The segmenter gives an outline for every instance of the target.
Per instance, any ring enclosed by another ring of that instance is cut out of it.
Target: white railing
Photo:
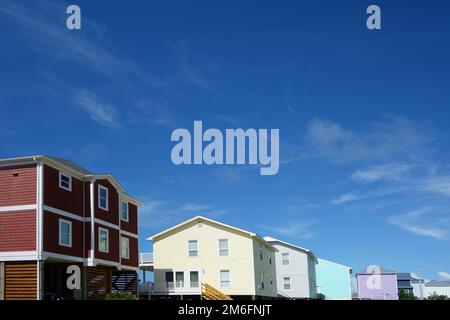
[[[152,252],[150,253],[139,253],[139,263],[140,265],[145,264],[153,264],[154,260],[153,259],[153,254]]]
[[[197,294],[201,292],[201,289],[200,282],[189,282],[177,281],[175,282],[166,282],[165,285],[166,291],[170,293],[192,293]]]

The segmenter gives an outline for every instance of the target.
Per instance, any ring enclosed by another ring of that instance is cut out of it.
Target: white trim
[[[34,261],[38,259],[38,256],[37,251],[12,251],[10,252],[0,252],[0,261],[4,262],[11,261],[25,261],[34,260]]]
[[[44,200],[44,165],[43,161],[36,158],[33,159],[36,161],[36,174],[37,180],[36,191],[37,195],[36,202],[37,200],[36,219],[37,226],[36,233],[36,238],[37,262],[37,299],[40,300],[43,296],[43,278],[41,272],[42,271],[40,262],[42,259],[42,254],[44,246],[44,222],[43,224],[44,218],[43,208]]]
[[[109,253],[109,230],[105,228],[99,227],[98,228],[98,251],[105,253]],[[103,250],[100,248],[101,238],[101,233],[102,231],[106,231],[107,236],[106,249],[107,250]]]
[[[81,216],[65,211],[55,208],[45,205],[44,204],[43,209],[46,211],[54,213],[65,217],[79,221],[85,221],[85,219]]]
[[[72,191],[72,176],[61,171],[59,171],[59,186],[60,188],[70,192]],[[66,187],[61,184],[63,176],[69,179],[69,187]]]
[[[94,266],[100,263],[100,264],[114,266],[120,269],[122,268],[122,265],[120,263],[113,261],[101,259],[96,259],[98,258],[94,259]]]
[[[120,199],[119,204],[119,209],[120,220],[122,221],[129,222],[129,202],[124,200]],[[126,205],[126,219],[123,219],[122,216],[122,204],[125,203]]]
[[[121,228],[118,225],[114,224],[111,223],[97,218],[94,218],[94,221],[96,224],[100,224],[107,227],[118,230]]]
[[[130,242],[128,237],[120,236],[120,258],[122,258],[128,260],[130,259]],[[125,256],[122,255],[123,251],[123,244],[122,242],[125,238],[127,245],[128,243],[128,254],[129,255]]]
[[[133,233],[128,232],[123,230],[120,230],[120,233],[123,235],[134,238],[138,239],[138,235],[137,235]]]
[[[73,236],[72,229],[72,222],[68,220],[62,219],[60,217],[59,222],[59,246],[68,247],[72,248],[72,234]],[[62,223],[66,223],[69,224],[70,229],[69,234],[69,244],[65,244],[61,242],[61,227]]]
[[[90,234],[91,238],[90,245],[91,245],[90,254],[91,263],[94,264],[95,254],[95,244],[96,246],[95,239],[95,196],[94,198],[95,192],[95,188],[94,190],[95,184],[95,179],[94,179],[90,181],[90,227],[91,231]]]
[[[98,198],[97,200],[98,208],[105,211],[109,211],[109,190],[108,188],[103,186],[99,184],[98,185],[98,195],[97,193]],[[100,199],[101,201],[100,190],[102,189],[106,191],[106,197],[105,201],[106,207],[103,207],[102,208]]]
[[[65,260],[81,262],[85,262],[87,259],[81,257],[68,255],[51,252],[45,251],[44,250],[43,255],[44,259],[51,258],[55,258]]]
[[[1,212],[18,211],[37,210],[37,204],[29,204],[31,205],[26,205],[10,206],[6,206],[0,207],[0,214]]]

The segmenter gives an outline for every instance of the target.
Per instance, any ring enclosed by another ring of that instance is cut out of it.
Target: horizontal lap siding
[[[72,176],[72,190],[69,191],[59,187],[59,171],[49,166],[45,165],[44,170],[44,201],[45,205],[78,215],[83,217],[83,195],[84,191],[83,189],[84,183],[80,180]],[[63,171],[60,172],[67,174]]]
[[[37,266],[36,262],[28,262],[26,263],[5,263],[5,281],[4,296],[5,300],[37,300]]]
[[[128,204],[129,217],[128,221],[129,222],[121,220],[121,229],[128,232],[135,234],[139,233],[138,232],[138,227],[137,218],[138,220],[137,211],[137,206],[131,203]]]
[[[113,186],[108,180],[102,180],[104,179],[96,181],[94,193],[95,195],[94,208],[95,206],[95,217],[99,219],[103,220],[116,225],[119,225],[119,199],[117,191]],[[98,203],[98,186],[100,185],[108,189],[108,211],[99,208]]]
[[[0,206],[12,206],[23,205],[36,204],[36,165],[25,165],[23,166],[17,166],[2,168],[0,168]]]
[[[94,267],[87,267],[86,274],[87,299],[92,300],[104,300],[107,294],[111,292],[111,268],[103,266],[98,266]]]
[[[107,227],[103,225],[95,223],[95,258],[112,261],[113,262],[119,262],[119,254],[120,250],[119,241],[119,231],[115,229]],[[99,232],[99,228],[107,229],[109,232],[109,252],[107,253],[99,251],[99,238],[98,240]]]
[[[83,257],[83,222],[53,213],[52,212],[44,211],[44,250],[50,252],[67,255],[79,257]],[[72,247],[59,246],[59,220],[61,219],[72,222]]]
[[[26,211],[0,212],[0,252],[23,251],[32,251],[36,250],[36,210],[28,210]]]
[[[121,258],[121,264],[134,267],[138,267],[138,239],[137,239],[133,237],[128,237],[124,235],[121,236],[129,239],[130,253],[130,259],[127,259]]]

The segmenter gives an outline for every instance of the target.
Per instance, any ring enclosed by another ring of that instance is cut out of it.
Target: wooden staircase
[[[223,293],[217,289],[210,285],[206,283],[202,283],[202,299],[205,300],[231,300],[233,299],[229,296]]]

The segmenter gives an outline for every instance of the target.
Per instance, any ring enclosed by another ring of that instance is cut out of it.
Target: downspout
[[[44,185],[43,181],[44,177],[44,169],[43,162],[41,157],[33,157],[33,161],[36,162],[36,168],[37,172],[36,177],[36,188],[37,192],[36,197],[37,206],[36,211],[36,248],[37,268],[36,272],[37,276],[37,300],[41,300],[43,288],[43,281],[42,277],[43,269],[42,265],[43,253],[43,205]]]
[[[95,214],[95,179],[96,178],[92,177],[90,183],[90,198],[91,228],[91,240],[90,259],[90,263],[88,263],[88,265],[93,266],[95,265]]]

